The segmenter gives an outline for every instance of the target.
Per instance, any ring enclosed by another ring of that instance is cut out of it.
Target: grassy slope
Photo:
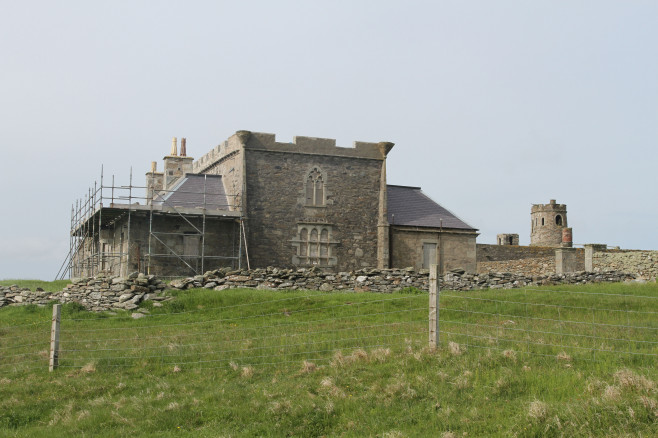
[[[0,280],[0,286],[10,286],[14,285],[18,286],[22,288],[28,288],[33,291],[40,287],[45,291],[50,292],[54,292],[61,291],[71,281],[67,280],[46,281],[38,280],[15,280],[9,279],[7,280]]]
[[[169,360],[148,359],[153,331],[141,337],[137,329],[161,318],[134,320],[124,315],[102,318],[81,312],[74,306],[64,306],[63,319],[79,330],[109,328],[108,340],[126,327],[134,327],[134,344],[147,353],[125,361],[111,358],[127,352],[70,353],[61,360],[65,366],[50,375],[39,362],[39,369],[0,368],[0,436],[67,436],[76,435],[115,436],[439,436],[450,433],[472,436],[650,436],[658,434],[658,373],[654,358],[630,359],[600,354],[594,363],[576,349],[571,359],[502,351],[477,343],[465,348],[466,337],[454,337],[462,346],[448,345],[448,335],[437,352],[429,352],[425,346],[426,335],[404,334],[403,339],[389,338],[390,348],[372,347],[360,352],[349,342],[334,345],[343,353],[330,352],[313,366],[303,364],[303,356],[286,356],[292,362],[273,365],[248,365],[258,360],[247,356],[215,363],[207,370],[196,364],[177,365],[179,357],[207,354],[203,347],[190,353],[185,334],[201,328],[191,323],[196,319],[224,318],[220,331],[244,329],[240,334],[242,347],[253,339],[251,320],[256,328],[263,320],[254,316],[318,308],[316,313],[300,313],[301,319],[314,320],[325,311],[331,313],[335,323],[350,313],[364,315],[383,306],[364,302],[381,298],[375,294],[324,294],[305,298],[303,293],[239,291],[223,292],[193,291],[182,293],[178,300],[152,312],[177,327],[157,326],[160,335],[176,334],[162,350],[177,353]],[[31,307],[0,310],[0,335],[27,337],[37,330],[48,332],[50,309]],[[631,294],[658,297],[658,287],[654,284],[642,286],[585,286],[571,290]],[[561,299],[573,305],[584,304],[583,299],[612,300],[603,296],[563,295]],[[251,300],[272,302],[222,311],[212,309]],[[426,304],[427,296],[402,296],[409,309]],[[321,346],[332,333],[307,334],[303,339]],[[365,317],[375,322],[394,323],[394,315]],[[445,299],[446,309],[459,308],[459,298]],[[275,319],[268,315],[269,333],[279,334]],[[458,313],[447,310],[441,315],[456,320]],[[529,293],[519,291],[510,296],[518,301]],[[401,312],[399,321],[408,322],[411,312]],[[635,305],[632,299],[622,305],[630,308]],[[488,291],[473,296],[492,297]],[[495,305],[485,301],[480,310]],[[35,324],[18,328],[7,328],[21,324]],[[213,345],[221,341],[221,336],[212,339]],[[461,323],[474,316],[466,314]],[[545,299],[558,299],[549,293]],[[102,338],[100,330],[92,336]]]

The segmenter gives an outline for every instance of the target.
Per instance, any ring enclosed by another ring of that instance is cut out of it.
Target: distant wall
[[[504,261],[512,260],[529,259],[544,257],[555,257],[555,248],[549,247],[535,247],[523,246],[503,245],[477,244],[477,262]]]
[[[654,279],[658,277],[658,251],[632,250],[606,250],[594,252],[592,259],[594,272],[611,271],[620,271],[632,273],[646,279]]]
[[[555,274],[555,248],[547,247],[538,247],[502,245],[477,244],[477,273],[496,272],[508,272],[533,276],[550,275]],[[585,253],[583,248],[575,248],[576,258],[575,271],[585,271]]]

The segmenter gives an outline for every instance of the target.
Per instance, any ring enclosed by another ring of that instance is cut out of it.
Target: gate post
[[[50,355],[49,371],[53,372],[52,371],[58,367],[59,361],[59,345],[60,331],[61,309],[61,304],[54,304],[53,307],[52,325],[51,332]]]
[[[430,264],[429,281],[429,346],[431,350],[435,350],[438,346],[439,342],[439,292],[438,269],[438,264]]]

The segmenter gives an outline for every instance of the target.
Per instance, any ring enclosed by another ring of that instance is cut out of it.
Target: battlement
[[[550,204],[533,204],[531,209],[531,213],[544,212],[566,211],[566,204],[557,204],[555,200],[550,200]]]
[[[237,131],[234,135],[198,159],[193,166],[193,172],[201,172],[219,160],[241,149],[303,154],[336,156],[369,159],[383,160],[393,147],[393,143],[385,142],[374,143],[370,142],[355,141],[352,147],[345,147],[337,146],[335,139],[300,136],[294,136],[292,142],[277,142],[275,134],[244,131]]]

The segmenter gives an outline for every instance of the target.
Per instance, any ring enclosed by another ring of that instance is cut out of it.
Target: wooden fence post
[[[49,371],[53,372],[52,371],[58,367],[59,363],[59,345],[60,331],[61,309],[61,304],[54,304],[53,307],[52,326],[51,331],[50,358]]]
[[[429,281],[429,346],[431,350],[435,350],[439,344],[439,293],[438,270],[438,264],[430,264]]]

